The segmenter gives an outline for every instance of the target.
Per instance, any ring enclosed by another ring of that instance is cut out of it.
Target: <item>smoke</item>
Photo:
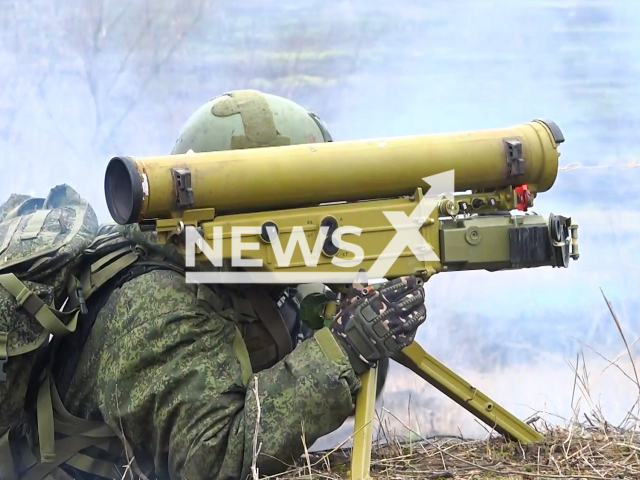
[[[640,3],[633,1],[459,0],[372,2],[349,0],[333,2],[283,0],[277,4],[220,0],[15,0],[0,3],[0,198],[14,192],[44,195],[54,184],[69,183],[91,201],[103,222],[109,219],[103,196],[103,173],[112,156],[168,154],[183,123],[195,109],[215,95],[237,88],[257,88],[294,99],[326,120],[335,140],[502,127],[539,118],[551,118],[561,127],[567,140],[561,147],[563,165],[579,162],[584,166],[629,163],[640,155],[640,74],[638,70]],[[445,363],[467,372],[492,389],[509,405],[514,405],[523,391],[530,392],[527,403],[541,410],[549,400],[565,408],[569,366],[555,359],[573,358],[580,350],[614,356],[622,345],[600,292],[601,286],[615,306],[631,343],[637,338],[639,260],[635,251],[640,221],[640,197],[636,191],[638,168],[561,170],[553,190],[537,198],[537,212],[571,215],[580,223],[581,258],[567,270],[546,268],[527,271],[458,273],[437,276],[427,285],[429,320],[418,336],[424,347]],[[425,402],[436,395],[398,374],[389,379],[387,398],[395,405],[411,391]],[[456,433],[451,423],[443,422],[440,433]],[[446,418],[448,402],[433,403]]]

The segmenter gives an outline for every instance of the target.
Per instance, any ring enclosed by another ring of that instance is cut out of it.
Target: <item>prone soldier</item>
[[[85,420],[106,423],[120,437],[140,473],[148,477],[171,480],[184,479],[247,478],[255,454],[260,473],[273,474],[282,471],[304,452],[302,435],[308,445],[339,427],[354,411],[354,399],[360,387],[359,374],[407,346],[426,317],[423,285],[414,277],[402,277],[377,290],[356,283],[343,300],[330,327],[318,330],[294,349],[298,334],[276,305],[280,291],[253,284],[243,289],[232,286],[186,284],[179,254],[154,246],[152,236],[137,229],[112,225],[103,227],[94,243],[84,254],[85,269],[103,272],[102,291],[87,301],[88,314],[81,316],[77,332],[64,338],[57,351],[54,380],[67,413]],[[176,154],[332,141],[327,128],[318,117],[290,100],[250,90],[231,92],[212,99],[196,111],[182,129],[172,153]],[[89,463],[61,464],[61,468],[76,479],[84,476],[83,472],[97,473],[113,452],[102,452]],[[127,249],[136,253],[137,260],[122,270],[119,260]],[[112,459],[115,464],[127,465],[126,458]],[[254,437],[257,433],[260,450],[255,452]]]

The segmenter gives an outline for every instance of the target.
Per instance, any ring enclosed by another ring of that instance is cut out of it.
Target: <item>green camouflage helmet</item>
[[[253,90],[236,90],[216,97],[199,108],[189,119],[183,127],[171,154],[183,154],[191,150],[196,153],[259,147],[294,145],[298,144],[331,142],[332,139],[324,123],[316,115],[290,100],[277,96]]]

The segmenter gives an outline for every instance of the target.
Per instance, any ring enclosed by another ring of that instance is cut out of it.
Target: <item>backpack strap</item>
[[[55,336],[62,335],[66,335],[75,331],[78,315],[80,312],[80,308],[65,312],[59,311],[47,305],[43,301],[12,273],[0,274],[0,284],[13,295],[19,305],[36,318],[45,330],[47,332]],[[34,347],[19,353],[24,353],[33,350],[39,346],[39,344]]]
[[[140,257],[143,251],[130,245],[128,245],[112,252],[100,258],[83,271],[81,275],[80,282],[82,290],[82,295],[86,300],[110,280],[117,276],[121,272],[135,263]]]
[[[39,209],[32,213],[30,218],[27,224],[22,231],[20,239],[23,240],[33,239],[37,237],[41,230],[45,222],[46,218],[52,210],[48,209]]]
[[[38,396],[37,408],[38,416],[38,429],[44,428],[64,436],[51,445],[40,445],[40,461],[35,463],[20,480],[42,480],[63,464],[67,465],[92,474],[107,478],[115,478],[117,474],[115,466],[111,461],[103,460],[96,455],[81,452],[91,447],[111,456],[122,457],[123,445],[116,433],[105,423],[98,421],[92,421],[81,419],[70,414],[64,406],[59,396],[50,372],[46,372],[43,377]],[[45,449],[48,456],[48,461],[44,462]]]
[[[254,310],[276,344],[278,358],[281,359],[292,351],[292,345],[290,333],[275,303],[270,297],[264,288],[254,288],[245,289],[244,292]]]

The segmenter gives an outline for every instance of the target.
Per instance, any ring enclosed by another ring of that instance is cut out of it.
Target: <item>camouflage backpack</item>
[[[9,437],[18,435],[15,430],[25,430],[32,421],[26,407],[30,384],[41,380],[38,376],[44,369],[33,368],[48,361],[45,351],[52,337],[64,336],[74,331],[80,314],[85,308],[78,281],[72,273],[82,251],[93,241],[98,229],[97,217],[89,204],[67,185],[59,185],[51,190],[46,198],[33,198],[23,195],[12,195],[0,208],[0,479],[15,478]],[[41,418],[39,411],[37,420],[41,462],[49,462],[54,456],[53,423]],[[44,395],[37,392],[37,407],[47,409],[47,388]]]

